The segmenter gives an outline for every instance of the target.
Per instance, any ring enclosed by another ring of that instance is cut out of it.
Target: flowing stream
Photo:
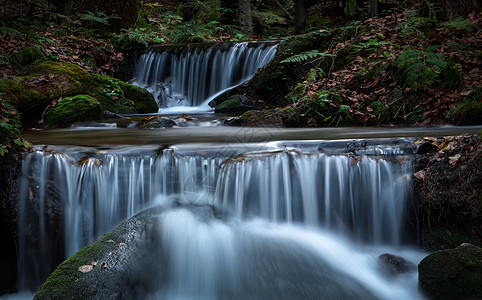
[[[334,282],[329,284],[330,296],[356,298],[360,289],[369,295],[389,299],[396,295],[419,297],[416,290],[416,273],[405,274],[396,282],[386,278],[377,262],[377,255],[387,252],[404,255],[416,263],[423,254],[405,247],[411,242],[411,229],[407,221],[411,211],[410,175],[413,171],[412,158],[414,151],[410,138],[367,143],[363,141],[309,141],[230,144],[177,144],[164,149],[153,146],[100,149],[90,147],[60,146],[38,147],[24,159],[20,196],[20,222],[19,283],[23,289],[35,288],[43,281],[55,265],[141,210],[170,201],[183,206],[210,206],[221,217],[204,221],[186,209],[177,207],[164,213],[162,222],[164,246],[172,256],[169,283],[159,294],[159,298],[225,298],[239,298],[249,290],[256,291],[255,297],[306,295],[310,298],[321,291],[315,280],[329,275],[315,268],[327,268],[352,283]],[[260,282],[250,280],[250,272],[269,272],[261,269],[260,263],[268,263],[267,268],[275,268],[271,272],[282,274],[281,282]],[[305,273],[304,291],[291,282],[299,272]],[[310,260],[309,270],[298,270],[293,264],[305,264]]]
[[[425,254],[414,246],[417,239],[417,210],[409,183],[414,169],[416,148],[411,137],[426,135],[444,135],[476,132],[481,128],[385,129],[363,128],[298,129],[234,128],[220,126],[212,114],[203,123],[211,126],[149,130],[119,128],[118,123],[87,125],[75,128],[26,133],[26,138],[38,145],[29,153],[25,153],[18,190],[18,287],[20,291],[35,291],[58,264],[124,221],[145,209],[160,206],[167,207],[160,217],[159,252],[151,255],[167,256],[167,261],[159,270],[163,275],[152,297],[162,299],[423,299],[418,291],[416,268],[394,277],[386,274],[378,259],[382,253],[400,255],[415,267]],[[232,45],[199,46],[151,49],[141,56],[137,65],[135,83],[148,88],[158,99],[161,109],[203,110],[213,96],[248,79],[273,57],[277,46],[267,43],[240,43]]]

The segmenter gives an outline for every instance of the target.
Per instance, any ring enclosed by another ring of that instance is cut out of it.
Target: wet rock
[[[258,110],[264,107],[262,103],[255,101],[251,98],[245,95],[233,95],[223,102],[216,106],[215,111],[217,113],[242,113],[251,110]]]
[[[226,119],[223,121],[223,125],[228,126],[241,126],[242,124],[238,117],[234,117]]]
[[[163,116],[158,117],[156,116],[152,116],[143,119],[140,121],[139,126],[140,129],[152,129],[171,128],[177,125],[175,121],[167,117]]]
[[[126,118],[122,116],[122,115],[108,111],[109,110],[104,110],[102,114],[102,118],[105,119],[123,119]]]
[[[382,267],[383,271],[389,275],[394,277],[400,274],[411,272],[416,270],[416,265],[408,261],[402,257],[397,256],[390,254],[383,254],[378,257],[378,264]]]
[[[128,220],[111,232],[106,234],[93,244],[84,248],[58,266],[38,291],[34,299],[113,299],[120,298],[133,299],[144,298],[146,291],[156,288],[158,286],[149,286],[158,282],[153,276],[158,273],[157,269],[162,267],[159,261],[155,261],[160,256],[154,255],[156,243],[158,215],[162,212],[162,208],[154,208],[143,212]],[[96,264],[91,271],[85,273],[79,272],[79,266],[90,265],[95,260]]]
[[[482,249],[476,246],[465,243],[455,249],[438,251],[431,254],[424,258],[420,263],[418,267],[419,271],[419,284],[424,293],[431,299],[482,299]]]

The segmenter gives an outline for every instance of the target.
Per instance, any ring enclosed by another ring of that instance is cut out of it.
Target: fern
[[[457,17],[456,19],[438,24],[440,28],[451,30],[458,28],[459,28],[466,32],[471,32],[475,30],[476,24],[471,21],[466,19],[462,17]]]
[[[103,12],[96,12],[96,13],[89,11],[85,11],[85,13],[79,15],[80,19],[84,21],[90,22],[91,24],[95,23],[99,23],[103,25],[110,26],[109,21],[111,19],[121,19],[116,14],[109,16],[107,15]]]
[[[414,35],[422,39],[426,38],[423,30],[428,28],[435,23],[433,19],[427,18],[417,16],[417,11],[412,10],[405,13],[404,21],[399,24],[396,28],[400,33],[401,37],[406,37]]]
[[[445,61],[446,57],[442,53],[433,53],[439,46],[428,47],[425,51],[415,50],[408,50],[401,53],[399,57],[395,62],[395,64],[402,73],[402,83],[407,87],[414,91],[422,89],[425,90],[437,80],[444,71],[448,69],[448,63]]]
[[[320,52],[317,50],[312,50],[310,51],[306,51],[299,54],[294,55],[285,59],[280,62],[283,63],[298,63],[311,59],[313,59],[321,57],[332,57],[336,55],[325,52]]]

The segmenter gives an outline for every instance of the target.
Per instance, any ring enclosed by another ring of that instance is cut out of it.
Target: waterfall
[[[182,47],[152,47],[138,59],[133,84],[147,89],[155,96],[160,108],[167,108],[180,106],[189,107],[206,106],[212,97],[249,79],[255,74],[258,69],[263,67],[274,57],[277,46],[272,43],[262,42],[251,43],[245,42],[233,44],[228,43],[211,45],[193,45]]]
[[[218,149],[212,147],[192,149],[173,146],[158,153],[157,149],[147,148],[134,150],[104,151],[93,149],[63,149],[62,153],[57,151],[39,149],[26,155],[23,165],[23,174],[20,180],[19,205],[19,286],[24,289],[38,286],[57,264],[131,216],[146,208],[158,205],[167,199],[180,204],[210,205],[221,215],[240,221],[258,218],[281,224],[299,224],[331,231],[364,243],[374,245],[384,244],[393,246],[401,244],[407,203],[410,199],[409,176],[412,172],[411,159],[406,157],[403,150],[386,151],[384,156],[355,156],[341,153],[328,155],[329,147],[322,148],[296,143],[301,148],[293,148],[293,144],[270,145],[271,150],[241,152],[237,147]]]

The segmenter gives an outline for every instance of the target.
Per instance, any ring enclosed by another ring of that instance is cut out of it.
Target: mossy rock
[[[37,61],[26,67],[18,77],[12,77],[0,82],[0,92],[4,93],[3,98],[23,114],[24,126],[26,121],[31,126],[36,126],[35,122],[39,120],[44,110],[52,101],[67,97],[79,95],[88,95],[93,97],[101,104],[103,109],[116,113],[154,113],[158,111],[158,106],[153,96],[146,90],[123,82],[105,75],[91,74],[75,64],[46,61]]]
[[[420,262],[419,267],[419,284],[424,293],[431,299],[448,299],[452,300],[461,299],[482,299],[482,249],[476,246],[469,244],[461,244],[458,248],[449,250],[438,251],[429,255]]]
[[[90,96],[86,95],[76,95],[78,96],[70,97],[66,98],[59,102],[47,115],[44,122],[48,125],[61,124],[65,124],[72,123],[78,121],[82,121],[97,120],[101,118],[102,114],[102,107],[100,103],[94,98]]]
[[[152,282],[148,279],[162,265],[157,261],[149,261],[149,258],[156,259],[157,255],[153,255],[156,246],[156,241],[153,237],[158,235],[158,215],[162,212],[162,208],[153,208],[140,213],[122,224],[111,232],[106,234],[93,244],[85,247],[59,265],[41,286],[34,299],[118,299],[122,298],[131,299],[142,298],[144,297],[128,294],[136,289],[145,290],[153,289],[157,287],[144,286],[140,283]],[[90,272],[79,272],[79,266],[92,266],[93,261],[97,262]],[[130,282],[130,277],[138,278],[140,282]]]
[[[41,111],[54,100],[64,97],[80,94],[88,94],[85,89],[92,91],[95,86],[95,82],[87,71],[73,64],[48,61],[41,62],[37,61],[24,69],[19,77],[14,77],[0,82],[0,91],[5,93],[4,97],[6,101],[13,105],[21,113],[36,111]]]
[[[43,61],[48,60],[47,56],[38,47],[34,45],[30,46],[28,46],[24,48],[20,51],[14,52],[12,56],[13,60],[19,64],[24,67],[38,60]]]
[[[217,113],[240,113],[248,111],[254,109],[259,109],[263,108],[263,105],[254,101],[245,95],[233,95],[223,102],[216,106],[215,111]]]
[[[92,76],[99,86],[94,95],[102,105],[104,109],[116,113],[154,113],[158,111],[158,106],[152,94],[146,90],[136,86],[128,84],[118,79],[104,75],[94,74]]]
[[[260,111],[249,111],[240,116],[240,120],[242,124],[247,126],[304,127],[337,126],[345,126],[360,125],[359,121],[350,116],[347,110],[349,107],[343,104],[345,102],[338,94],[327,91],[322,91],[316,94],[314,98],[308,96],[304,96],[298,100],[296,104],[283,108],[277,108]]]

